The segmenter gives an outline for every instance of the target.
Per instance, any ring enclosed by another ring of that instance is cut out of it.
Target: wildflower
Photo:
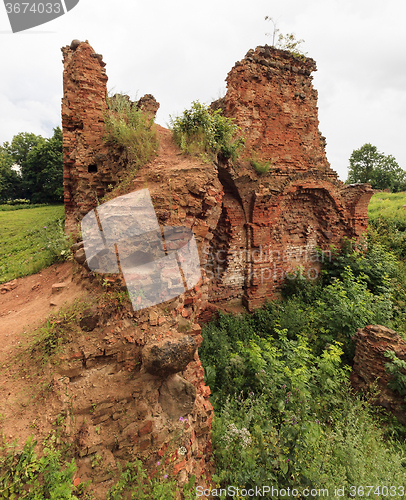
[[[180,446],[182,447],[179,447],[178,451],[179,455],[186,455],[187,451],[187,450],[184,446]]]
[[[183,418],[182,415],[179,419],[179,421],[183,422]]]
[[[44,226],[44,229],[47,229],[47,226]]]
[[[160,465],[160,461],[158,461],[157,464],[158,467]]]
[[[164,477],[166,480],[168,478],[168,474],[165,474]]]
[[[188,423],[188,419],[186,417],[184,420],[185,423]]]

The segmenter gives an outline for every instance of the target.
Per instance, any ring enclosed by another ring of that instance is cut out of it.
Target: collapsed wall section
[[[354,337],[355,351],[353,367],[350,378],[353,387],[357,391],[367,394],[372,392],[373,396],[373,403],[381,406],[392,412],[398,419],[401,423],[406,424],[405,409],[405,399],[399,392],[393,389],[393,384],[396,386],[395,382],[396,378],[390,374],[385,365],[393,362],[384,355],[390,351],[401,361],[406,361],[406,343],[401,336],[394,331],[386,327],[379,325],[369,325],[362,329],[358,329]]]

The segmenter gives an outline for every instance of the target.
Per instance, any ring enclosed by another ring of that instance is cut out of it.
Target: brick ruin
[[[75,234],[79,231],[79,223],[83,216],[98,204],[98,200],[103,197],[109,186],[116,185],[129,168],[131,160],[125,151],[106,145],[104,138],[106,134],[105,123],[105,114],[108,110],[107,99],[107,77],[102,55],[96,53],[88,43],[75,40],[70,45],[62,48],[64,68],[63,79],[62,119],[63,139],[63,176],[66,231]],[[155,116],[159,105],[151,94],[147,94],[134,104],[145,111],[150,116]]]
[[[308,276],[315,276],[319,266],[315,252],[316,248],[328,250],[331,245],[340,246],[343,237],[358,238],[367,228],[367,206],[373,193],[369,185],[344,185],[331,168],[325,155],[325,139],[318,130],[317,91],[313,88],[311,73],[317,69],[313,59],[296,57],[287,52],[265,46],[249,51],[243,60],[237,62],[228,75],[226,96],[214,104],[238,125],[246,141],[244,158],[235,165],[220,158],[203,168],[216,172],[224,192],[216,191],[216,206],[221,206],[221,214],[217,225],[209,231],[201,248],[204,267],[211,278],[210,295],[213,301],[227,303],[234,301],[252,310],[273,298],[281,283],[301,265]],[[107,76],[101,54],[95,53],[88,43],[74,41],[70,47],[64,47],[64,97],[62,101],[62,114],[64,138],[64,182],[67,231],[76,233],[81,219],[106,192],[108,186],[114,186],[125,173],[129,163],[125,152],[109,147],[103,142]],[[152,115],[159,106],[152,96],[146,96],[138,101]],[[252,166],[253,161],[269,165],[269,174],[258,174]],[[163,182],[156,202],[167,188]],[[192,204],[192,197],[203,195],[192,190],[189,195]],[[213,202],[210,193],[204,202],[210,206]],[[199,220],[193,227],[199,227]]]
[[[374,404],[381,406],[393,413],[402,424],[406,424],[405,407],[405,398],[395,391],[388,387],[388,382],[393,382],[394,377],[389,374],[384,365],[391,361],[384,355],[385,351],[391,351],[395,353],[396,357],[403,361],[406,361],[406,342],[394,331],[386,327],[379,325],[369,325],[362,329],[358,329],[354,337],[355,349],[354,364],[350,379],[353,387],[358,391],[372,394],[374,398]]]
[[[117,371],[128,365],[132,376],[125,388],[118,383],[114,402],[101,400],[102,410],[92,425],[103,425],[104,442],[91,428],[87,434],[98,443],[84,443],[82,456],[87,457],[103,446],[112,460],[142,456],[151,466],[169,442],[180,415],[188,418],[187,431],[179,441],[186,449],[186,456],[175,455],[174,470],[182,482],[195,473],[202,485],[210,478],[210,436],[212,409],[197,349],[201,341],[199,321],[209,318],[213,308],[242,305],[252,311],[277,295],[281,283],[301,265],[304,274],[314,278],[320,267],[315,248],[327,250],[333,245],[340,246],[343,238],[359,238],[367,226],[367,207],[373,192],[369,185],[344,185],[330,167],[325,155],[325,141],[318,129],[317,92],[313,89],[311,73],[316,70],[315,62],[308,58],[297,58],[289,53],[266,46],[251,51],[229,72],[227,95],[212,105],[219,108],[239,126],[246,141],[242,158],[234,164],[218,155],[211,164],[181,155],[172,142],[170,132],[158,126],[161,144],[157,157],[138,170],[128,192],[148,188],[160,225],[191,227],[197,242],[202,266],[202,279],[198,285],[175,299],[141,311],[130,311],[114,332],[121,336],[119,343],[111,332],[116,323],[95,312],[100,332],[109,332],[91,349],[78,356],[73,352],[66,360],[65,375],[70,378],[71,390],[86,379],[98,380],[97,366],[115,366]],[[104,118],[107,108],[105,63],[87,42],[75,41],[63,48],[64,64],[62,111],[66,232],[77,235],[80,221],[126,173],[130,161],[125,151],[106,145]],[[166,369],[154,370],[153,366],[162,363],[167,349],[173,352],[185,352],[183,362],[170,361]],[[89,413],[92,391],[91,383],[77,405],[82,415]],[[149,94],[136,103],[152,116],[159,106]],[[79,242],[74,247],[76,261],[87,267],[83,244]],[[269,173],[260,174],[254,168],[254,163],[269,164]],[[110,280],[125,289],[123,279],[116,275]],[[121,418],[124,410],[133,417],[124,424]],[[107,436],[117,435],[115,446]]]
[[[236,165],[219,159],[217,163],[219,178],[223,184],[225,193],[221,218],[211,245],[214,256],[221,250],[223,274],[212,281],[212,297],[221,300],[240,299],[251,311],[274,297],[276,290],[287,277],[295,275],[295,269],[301,266],[308,277],[314,277],[319,268],[316,247],[327,251],[331,245],[340,246],[343,237],[358,238],[367,228],[367,207],[373,192],[368,185],[344,185],[330,167],[325,154],[325,139],[319,132],[317,92],[313,87],[311,73],[317,69],[313,59],[296,57],[287,52],[267,46],[248,51],[244,59],[236,63],[227,78],[227,94],[215,104],[239,126],[246,140],[245,159]],[[260,175],[254,169],[252,163],[269,164],[269,173]],[[234,279],[229,279],[230,269]]]

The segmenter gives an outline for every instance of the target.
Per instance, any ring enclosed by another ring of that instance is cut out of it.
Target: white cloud
[[[166,125],[170,113],[175,116],[197,99],[209,103],[225,86],[224,79],[236,61],[242,59],[248,50],[272,41],[264,34],[272,28],[263,18],[268,15],[278,19],[278,26],[282,32],[295,32],[298,38],[305,39],[304,49],[317,61],[318,71],[314,77],[314,84],[319,92],[320,130],[326,136],[328,157],[333,168],[345,179],[347,162],[352,150],[369,141],[386,153],[394,155],[406,170],[406,154],[401,146],[405,127],[406,98],[403,93],[406,86],[406,54],[403,50],[406,40],[406,32],[403,26],[406,6],[402,0],[339,0],[256,0],[249,3],[238,0],[209,0],[198,4],[184,0],[145,2],[82,0],[68,14],[47,24],[26,32],[12,35],[4,8],[0,4],[0,142],[10,141],[17,132],[33,132],[48,136],[52,134],[52,128],[60,124],[60,100],[62,96],[62,68],[60,47],[69,44],[73,38],[88,39],[96,51],[103,54],[109,79],[109,88],[126,91],[133,96],[152,92],[161,104],[157,122]]]

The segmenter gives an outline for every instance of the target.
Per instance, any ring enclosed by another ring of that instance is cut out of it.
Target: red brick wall
[[[286,277],[294,277],[298,266],[304,268],[304,276],[316,277],[320,266],[315,254],[316,247],[328,250],[331,244],[339,246],[344,238],[359,237],[367,226],[367,207],[373,192],[369,186],[346,186],[337,180],[337,175],[330,167],[325,154],[325,140],[318,129],[317,91],[313,88],[311,73],[317,69],[313,59],[293,57],[290,53],[266,46],[250,50],[242,61],[238,61],[227,76],[227,95],[214,105],[218,107],[239,126],[246,142],[243,160],[234,165],[229,161],[219,162],[219,177],[232,193],[245,213],[244,224],[232,230],[245,242],[248,257],[245,269],[245,287],[243,301],[251,311],[273,297]],[[212,299],[225,301],[229,300],[229,289],[224,278],[215,288]],[[256,172],[252,162],[269,163],[269,173],[261,174]],[[232,252],[235,245],[229,237],[228,246]],[[228,278],[234,267],[230,262],[229,272],[224,273]]]

